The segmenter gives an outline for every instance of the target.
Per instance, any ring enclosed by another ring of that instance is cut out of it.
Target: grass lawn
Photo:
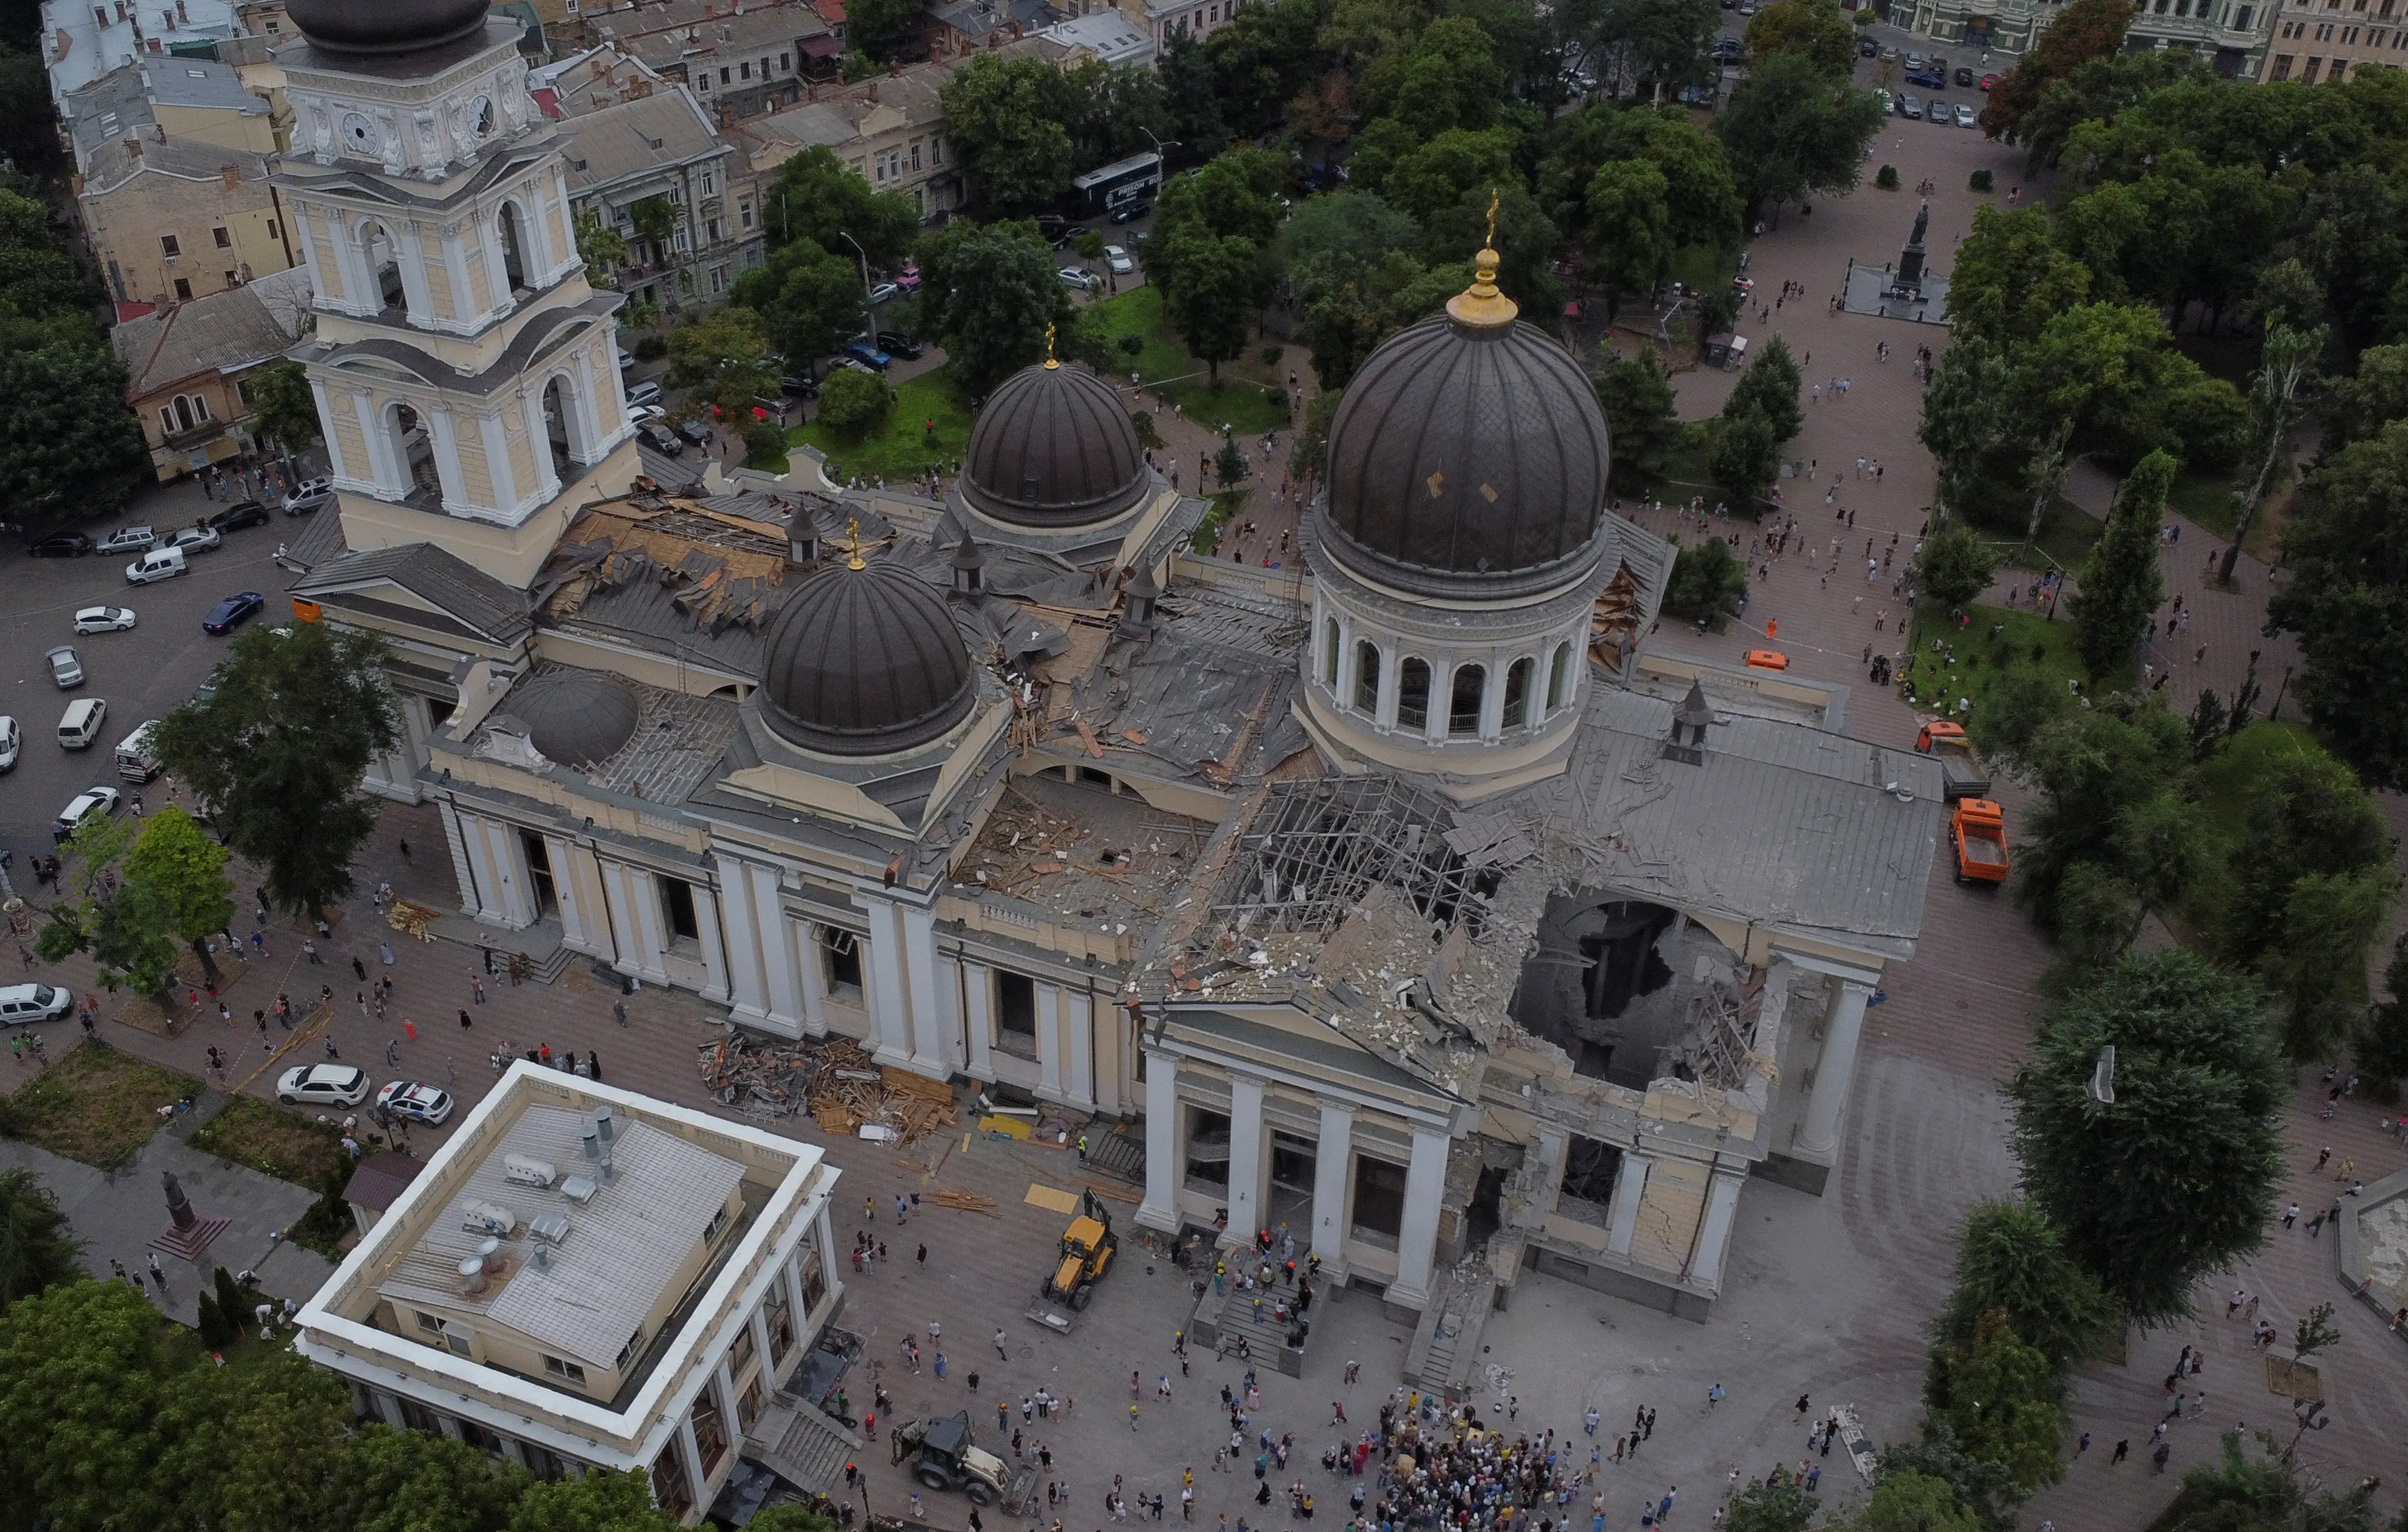
[[[1157,407],[1175,406],[1181,415],[1211,428],[1227,427],[1241,436],[1285,428],[1292,422],[1283,388],[1277,377],[1266,379],[1258,350],[1223,366],[1220,389],[1208,386],[1206,366],[1190,356],[1168,321],[1161,290],[1148,284],[1087,308],[1082,324],[1092,324],[1111,346],[1116,383],[1134,371]],[[1139,336],[1143,346],[1133,357],[1120,343],[1127,336]]]
[[[951,462],[964,455],[973,421],[967,398],[953,382],[948,367],[939,367],[896,385],[897,400],[883,427],[857,442],[824,428],[816,420],[790,432],[791,443],[814,447],[827,456],[832,471],[840,477],[859,476],[866,480],[883,479],[890,484],[906,483],[941,460]],[[925,427],[931,419],[936,422],[932,446]]]
[[[2073,624],[2062,615],[2056,623],[2031,612],[1981,605],[1967,609],[1971,622],[1961,629],[1934,601],[1918,603],[1908,674],[1913,683],[1910,700],[1922,707],[1946,706],[1952,714],[1958,697],[1971,697],[1977,706],[1986,692],[2014,669],[2037,666],[2061,681],[2081,680],[2085,673],[2074,649]]]
[[[44,1074],[24,1082],[0,1108],[0,1127],[9,1136],[106,1171],[127,1161],[163,1124],[157,1110],[200,1092],[203,1081],[145,1063],[103,1044],[88,1042],[70,1051]]]
[[[2169,495],[2169,508],[2189,517],[2220,541],[2229,541],[2239,514],[2235,491],[2244,491],[2254,470],[2245,468],[2233,478],[2220,478],[2186,470],[2179,475]],[[2244,552],[2270,564],[2277,561],[2297,483],[2295,479],[2281,482],[2265,497],[2244,544]]]
[[[344,1161],[338,1132],[266,1103],[247,1097],[238,1099],[197,1132],[191,1141],[194,1147],[279,1179],[314,1189],[320,1185],[328,1171]]]
[[[2077,571],[2103,533],[2104,522],[2068,499],[2058,495],[2044,513],[2035,544],[2028,551],[2018,536],[1985,528],[1985,537],[2007,550],[2007,566],[2043,573],[2055,567]]]

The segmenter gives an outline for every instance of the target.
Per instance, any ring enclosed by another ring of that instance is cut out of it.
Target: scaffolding
[[[1251,934],[1333,931],[1378,884],[1395,885],[1425,919],[1451,924],[1467,896],[1474,895],[1477,870],[1447,842],[1452,815],[1441,801],[1392,777],[1365,775],[1274,785],[1235,855],[1213,910],[1224,923]]]

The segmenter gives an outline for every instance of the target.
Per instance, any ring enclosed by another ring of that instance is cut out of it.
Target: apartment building
[[[1120,9],[1129,21],[1148,33],[1157,51],[1168,47],[1174,37],[1184,36],[1199,40],[1231,21],[1250,0],[1123,0]]]
[[[721,301],[738,274],[763,262],[765,242],[754,213],[754,178],[744,157],[717,133],[695,96],[684,85],[669,83],[652,93],[566,115],[567,185],[574,212],[595,211],[628,243],[629,256],[613,277],[617,287],[631,297],[669,309]]]
[[[759,115],[799,99],[809,79],[835,78],[842,47],[833,29],[810,7],[794,0],[748,5],[718,0],[675,0],[612,15],[596,30],[665,79],[687,85],[716,120]]]
[[[2126,37],[2128,50],[2140,51],[2163,47],[2188,48],[2225,78],[2254,78],[2262,59],[2275,0],[2143,0]],[[1971,56],[1953,62],[1977,64],[1987,54],[2002,55],[1991,63],[2000,64],[2030,48],[2036,36],[2053,21],[2063,0],[1918,0],[1908,24],[1913,33],[1964,49]]]
[[[128,318],[110,330],[111,343],[129,374],[125,400],[140,421],[157,477],[165,481],[251,451],[249,379],[280,359],[306,329],[313,295],[308,272],[296,266],[243,285]]]
[[[270,102],[246,89],[235,68],[211,59],[171,57],[128,64],[87,81],[64,98],[60,112],[68,145],[79,169],[102,145],[137,136],[154,143],[179,141],[262,155],[279,151]]]
[[[75,179],[78,208],[93,253],[116,304],[160,306],[205,297],[294,266],[296,261],[270,179],[267,156],[193,140],[148,140],[137,135],[101,143]]]
[[[2275,14],[2274,36],[2267,50],[2262,78],[2268,82],[2293,79],[2308,84],[2341,79],[2368,67],[2408,67],[2408,18],[2400,13],[2401,0],[2293,0]]]
[[[878,190],[911,196],[924,222],[951,212],[964,202],[964,183],[948,141],[940,93],[953,65],[929,62],[828,93],[783,110],[738,123],[732,133],[745,147],[753,174],[765,187],[786,160],[806,148],[823,146]],[[775,217],[774,209],[764,207],[763,217]]]
[[[238,35],[237,7],[227,0],[46,0],[42,7],[41,48],[54,102],[64,110],[70,95],[108,72],[142,60],[165,59],[194,50],[206,55],[215,42]]]

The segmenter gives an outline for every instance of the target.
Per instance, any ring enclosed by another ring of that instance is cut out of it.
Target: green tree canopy
[[[20,1167],[0,1170],[0,1316],[5,1316],[11,1306],[48,1288],[77,1281],[82,1276],[79,1259],[85,1243],[75,1238],[52,1191],[30,1169]]]
[[[1472,20],[1450,17],[1431,21],[1412,43],[1388,50],[1359,75],[1354,94],[1365,119],[1394,118],[1403,123],[1425,140],[1451,129],[1480,131],[1495,122],[1506,81],[1488,35]]]
[[[1613,490],[1632,496],[1646,494],[1663,478],[1683,428],[1677,418],[1675,395],[1659,356],[1652,348],[1638,348],[1631,355],[1611,362],[1592,378],[1597,395],[1612,431],[1612,481]]]
[[[2123,483],[2109,514],[2105,531],[2084,563],[2069,603],[2086,671],[2094,684],[2128,673],[2135,665],[2135,649],[2165,594],[2157,553],[2166,499],[2174,479],[2175,464],[2171,455],[2158,451],[2144,458]]]
[[[1243,353],[1250,333],[1262,271],[1262,251],[1254,242],[1240,236],[1217,236],[1196,228],[1175,234],[1167,248],[1176,278],[1164,293],[1166,312],[1190,352],[1206,364],[1216,387],[1219,366]]]
[[[2053,317],[2088,299],[2092,275],[2085,263],[2057,247],[2044,208],[2037,206],[2010,210],[1987,204],[1976,208],[1971,232],[1956,251],[1950,286],[1951,353],[1964,338],[1976,337],[2003,348],[2036,338]]]
[[[1741,505],[1750,505],[1762,498],[1771,486],[1778,472],[1783,439],[1761,411],[1750,410],[1721,422],[1709,455],[1709,472]]]
[[[1652,294],[1674,255],[1669,183],[1660,168],[1646,160],[1618,160],[1600,165],[1582,196],[1592,221],[1584,235],[1590,279],[1606,290],[1610,314],[1627,294]]]
[[[639,1471],[592,1468],[581,1477],[533,1483],[520,1499],[507,1525],[507,1532],[681,1532],[678,1519],[653,1504],[648,1477]]]
[[[143,885],[157,895],[166,913],[172,934],[191,945],[207,965],[208,938],[230,928],[234,917],[233,884],[225,870],[228,850],[208,837],[188,812],[176,805],[166,805],[148,817],[124,865],[128,882]]]
[[[2408,420],[2391,422],[2374,437],[2350,444],[2309,474],[2286,540],[2285,559],[2292,577],[2273,591],[2268,627],[2298,634],[2305,666],[2293,684],[2319,737],[2375,787],[2408,788],[2408,675],[2393,657],[2408,651]]]
[[[924,281],[920,301],[923,321],[944,344],[955,380],[974,397],[982,395],[1014,371],[1043,359],[1047,326],[1068,328],[1069,307],[1055,271],[1051,249],[1030,222],[984,224],[958,221],[924,237],[919,257]]]
[[[255,372],[247,379],[253,430],[281,444],[288,452],[301,452],[322,438],[322,424],[305,368],[296,361],[280,360]]]
[[[760,216],[774,253],[794,241],[806,240],[824,251],[852,259],[856,254],[851,237],[872,266],[885,271],[900,266],[919,233],[919,211],[912,199],[899,193],[876,193],[866,179],[846,166],[826,147],[812,144],[785,161],[759,196]],[[856,24],[848,11],[848,26]]]
[[[2002,1468],[2010,1495],[2022,1499],[2062,1479],[2062,1422],[2058,1402],[2061,1387],[2055,1366],[2042,1353],[2020,1339],[1997,1313],[1978,1322],[1972,1344],[1935,1358],[1931,1412],[1950,1429],[1969,1457]]]
[[[150,458],[139,427],[125,400],[126,369],[105,345],[53,337],[30,349],[11,349],[0,355],[0,395],[11,400],[9,430],[0,433],[0,499],[9,506],[12,519],[38,530],[66,525],[118,511],[139,485],[151,479]]]
[[[2133,0],[2074,0],[2055,14],[2031,48],[1992,90],[1981,114],[1981,126],[1989,136],[2011,142],[2018,141],[2024,116],[2040,105],[2051,82],[2070,75],[2084,63],[2119,53],[2126,30],[2138,8]]]
[[[2062,1369],[2080,1358],[2114,1327],[2120,1316],[2098,1282],[2068,1253],[2061,1234],[2039,1210],[2027,1203],[1994,1199],[1978,1202],[1968,1211],[1958,1240],[1954,1286],[1934,1327],[1935,1343],[1943,1351],[1970,1349],[1978,1339],[1982,1323],[1991,1315],[2000,1315],[2014,1334]]]
[[[1741,194],[1750,208],[1825,193],[1843,193],[1855,187],[1867,144],[1882,124],[1882,107],[1874,93],[1833,79],[1812,58],[1797,52],[1778,52],[1753,64],[1747,79],[1713,120]]]
[[[867,311],[867,296],[858,265],[849,254],[834,254],[810,239],[798,236],[777,249],[763,265],[738,275],[732,291],[732,302],[755,313],[766,338],[794,368],[810,368],[818,358],[831,354],[862,327]]]
[[[1924,539],[1921,551],[1911,565],[1917,591],[1952,610],[1973,602],[1987,590],[2002,556],[1959,519],[1942,522]]]
[[[1836,0],[1773,0],[1747,22],[1745,39],[1750,59],[1757,63],[1776,53],[1792,52],[1808,57],[1825,75],[1844,81],[1853,75],[1856,58],[1856,29]]]
[[[1750,413],[1760,414],[1772,431],[1777,443],[1786,443],[1802,428],[1804,411],[1800,402],[1803,382],[1800,369],[1784,338],[1773,336],[1747,366],[1731,392],[1723,412],[1727,421]]]
[[[513,1507],[532,1481],[525,1472],[456,1439],[368,1422],[353,1426],[351,1438],[335,1466],[325,1499],[325,1525],[363,1532],[490,1532],[508,1524]]]
[[[948,136],[978,207],[994,212],[1028,213],[1048,206],[1068,190],[1074,171],[1073,147],[1066,122],[1068,104],[1059,72],[1053,64],[1032,57],[1010,58],[982,51],[964,64],[939,90],[948,126]]]
[[[848,0],[845,14],[845,36],[851,50],[882,63],[900,58],[910,42],[915,23],[923,8],[918,0]]]
[[[769,359],[770,344],[758,312],[737,303],[712,309],[692,323],[680,325],[669,332],[666,378],[671,387],[686,392],[683,408],[704,419],[715,408],[719,418],[734,423],[748,419],[753,398],[777,394],[779,372]]]
[[[385,645],[376,634],[299,622],[287,632],[254,626],[235,639],[222,665],[222,683],[208,702],[188,701],[161,720],[154,742],[160,757],[208,805],[228,845],[264,868],[267,898],[294,914],[315,911],[351,890],[352,856],[374,827],[376,812],[356,792],[369,762],[394,749],[400,739],[396,707],[383,681]]]
[[[1750,1479],[1729,1499],[1727,1524],[1729,1532],[1804,1532],[1823,1508],[1819,1498],[1784,1475],[1777,1483]]]
[[[1680,549],[1666,586],[1663,607],[1667,612],[1680,616],[1698,617],[1734,613],[1746,588],[1746,567],[1720,537],[1709,537],[1696,545]]]
[[[1910,1469],[1885,1468],[1865,1505],[1847,1525],[1852,1532],[1984,1532],[1985,1523],[1975,1511],[1965,1503],[1946,1480]]]
[[[2288,1086],[2263,1022],[2263,996],[2252,981],[2219,971],[2189,951],[2172,949],[2126,956],[2068,995],[2042,1020],[2032,1053],[2006,1087],[2015,1113],[2014,1142],[2028,1197],[2064,1233],[2067,1249],[2144,1326],[2166,1323],[2187,1313],[2194,1282],[2261,1244],[2284,1153],[2274,1120]],[[2102,1047],[2116,1048],[2113,1104],[2094,1100],[2090,1088]]]
[[[828,428],[857,441],[885,423],[895,404],[895,393],[882,375],[848,367],[835,369],[821,392],[818,421]]]
[[[162,1453],[162,1396],[158,1312],[148,1299],[124,1283],[84,1281],[58,1285],[16,1302],[0,1320],[0,1429],[15,1446],[0,1465],[8,1503],[24,1525],[35,1525],[36,1514],[61,1532],[110,1532],[134,1521],[161,1526],[172,1520],[177,1490],[157,1469]]]

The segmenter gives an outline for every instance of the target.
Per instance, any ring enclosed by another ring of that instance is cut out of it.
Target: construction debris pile
[[[957,1125],[959,1114],[949,1084],[878,1065],[868,1052],[850,1039],[836,1038],[785,1044],[740,1032],[699,1049],[698,1065],[704,1082],[718,1102],[753,1117],[775,1119],[807,1113],[826,1133],[907,1146],[939,1129]]]
[[[438,910],[405,898],[395,897],[391,902],[386,911],[388,923],[394,928],[426,942],[432,942],[434,938],[429,930],[429,924],[442,913]]]
[[[1002,795],[971,850],[956,863],[955,877],[967,891],[972,888],[1030,901],[1063,916],[1107,923],[1124,935],[1129,923],[1161,915],[1170,898],[1184,886],[1213,826],[1124,797],[1032,777],[1014,780]]]

